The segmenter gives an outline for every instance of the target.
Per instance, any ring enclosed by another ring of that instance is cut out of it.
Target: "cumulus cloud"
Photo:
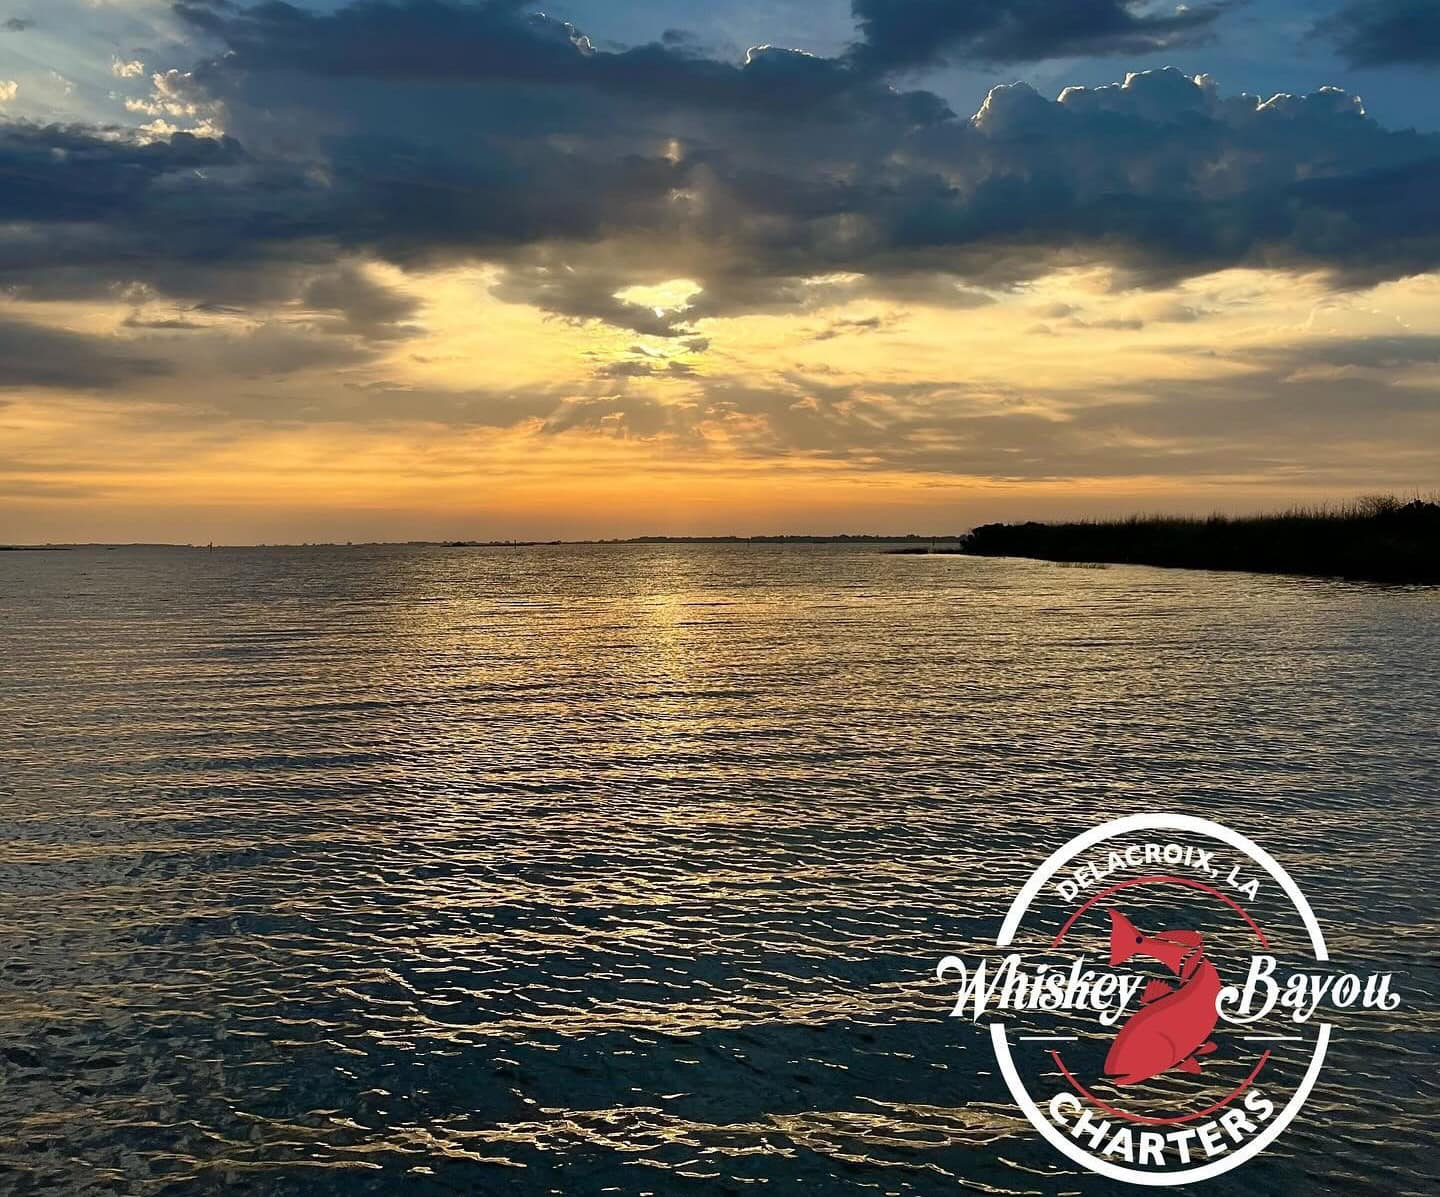
[[[155,76],[156,120],[206,121],[210,136],[156,131],[148,142],[110,130],[0,125],[0,168],[8,180],[0,281],[38,298],[137,283],[189,302],[246,304],[346,261],[374,257],[417,269],[483,259],[502,268],[495,294],[573,320],[600,320],[644,334],[685,339],[707,318],[760,311],[813,311],[865,295],[964,309],[1062,262],[1103,261],[1146,284],[1242,265],[1329,271],[1342,284],[1394,277],[1440,265],[1440,137],[1382,129],[1351,95],[1327,88],[1308,96],[1225,96],[1214,82],[1166,69],[1047,98],[1021,83],[995,88],[974,118],[960,118],[929,92],[896,90],[855,61],[759,47],[742,62],[721,62],[674,41],[612,52],[517,0],[475,4],[374,0],[323,14],[276,3],[247,8],[188,0],[180,11],[225,49],[190,69]],[[1115,38],[1189,36],[1207,25],[1209,8],[1165,17],[1129,4],[1066,5]],[[359,337],[403,335],[409,313],[352,316],[319,302],[364,282],[354,274],[315,286],[316,317]],[[660,311],[619,298],[628,286],[692,277],[702,288],[686,308]],[[1045,5],[942,6],[1003,20],[995,29],[1029,28]],[[881,45],[897,16],[864,6],[866,45]]]
[[[898,106],[935,101],[922,93],[899,94],[849,71],[845,62],[772,46],[753,47],[742,65],[707,58],[673,39],[617,51],[599,50],[574,25],[540,14],[525,0],[488,0],[470,5],[448,0],[366,0],[324,15],[278,2],[245,9],[193,0],[180,0],[176,8],[188,21],[224,43],[228,53],[201,74],[212,85],[222,76],[250,70],[272,73],[294,72],[335,79],[507,84],[512,87],[582,87],[613,95],[688,107],[728,106],[764,112],[789,107],[842,109],[855,103]]]
[[[124,61],[117,58],[112,61],[111,70],[113,75],[118,78],[135,78],[141,76],[144,72],[144,62],[137,60]]]
[[[1224,8],[1222,4],[1176,5],[1168,11],[1157,11],[1141,0],[853,0],[852,9],[862,36],[852,52],[853,60],[866,68],[888,70],[920,67],[947,60],[993,63],[1032,62],[1051,58],[1145,53],[1181,47],[1204,40]]]
[[[1332,39],[1343,56],[1356,66],[1414,65],[1431,67],[1440,66],[1440,7],[1431,0],[1350,0],[1339,12],[1319,24],[1318,31]]]
[[[11,101],[15,99],[18,93],[18,82],[11,80],[0,80],[0,103]]]

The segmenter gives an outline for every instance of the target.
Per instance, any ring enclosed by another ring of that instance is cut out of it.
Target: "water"
[[[883,554],[871,546],[674,545],[503,549],[394,548],[0,553],[0,1191],[11,1193],[443,1194],[1100,1193],[1114,1187],[1057,1156],[1014,1110],[982,1033],[947,1015],[954,993],[932,979],[936,959],[990,940],[1015,888],[1045,855],[1088,824],[1138,810],[1169,809],[1217,817],[1272,849],[1302,884],[1347,967],[1396,970],[1407,1003],[1397,1014],[1343,1017],[1318,1091],[1276,1148],[1208,1189],[1232,1193],[1435,1191],[1440,1100],[1436,1052],[1440,902],[1433,801],[1440,774],[1440,597],[1435,592],[1253,576]]]

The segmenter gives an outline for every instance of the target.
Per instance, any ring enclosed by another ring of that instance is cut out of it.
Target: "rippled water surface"
[[[94,550],[0,555],[0,1191],[8,1193],[464,1194],[1099,1193],[1112,1187],[1059,1157],[1016,1112],[979,1029],[947,1017],[954,992],[933,980],[936,959],[991,940],[1014,891],[1038,861],[1090,823],[1157,808],[1213,816],[1258,839],[1290,867],[1349,967],[1394,970],[1407,998],[1401,1012],[1342,1019],[1316,1096],[1276,1146],[1209,1192],[1423,1192],[1440,1185],[1435,797],[1440,774],[1440,595],[1339,583],[1132,568],[1064,569],[1038,562],[887,556],[871,546],[669,545],[500,549]]]

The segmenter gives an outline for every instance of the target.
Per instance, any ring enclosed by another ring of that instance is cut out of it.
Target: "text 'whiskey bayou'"
[[[1390,973],[1343,972],[1330,967],[1324,936],[1304,895],[1276,860],[1245,837],[1211,821],[1180,815],[1139,815],[1109,823],[1078,836],[1043,862],[1018,893],[1001,927],[994,956],[967,960],[951,954],[938,963],[936,976],[959,987],[952,1016],[988,1023],[998,1064],[1013,1096],[1037,1130],[1066,1157],[1111,1179],[1146,1185],[1188,1184],[1224,1173],[1265,1149],[1298,1113],[1322,1069],[1335,1010],[1394,1010],[1401,1003]]]

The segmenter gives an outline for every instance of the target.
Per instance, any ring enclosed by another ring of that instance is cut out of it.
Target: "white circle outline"
[[[1212,1179],[1249,1160],[1270,1145],[1297,1115],[1317,1081],[1329,1041],[1331,1024],[1320,1022],[1314,1054],[1294,1095],[1270,1125],[1247,1144],[1211,1163],[1170,1173],[1150,1173],[1114,1164],[1090,1154],[1064,1135],[1046,1119],[1022,1082],[1012,1059],[1005,1022],[991,1023],[991,1037],[999,1068],[1016,1102],[1042,1136],[1066,1157],[1086,1168],[1114,1180],[1149,1186],[1169,1186]],[[1285,870],[1270,854],[1244,836],[1210,820],[1179,814],[1158,813],[1133,815],[1102,824],[1070,840],[1044,860],[1013,900],[996,940],[997,948],[1009,947],[1028,908],[1048,880],[1069,860],[1104,840],[1137,831],[1160,830],[1183,831],[1218,839],[1250,857],[1278,883],[1298,912],[1309,935],[1317,963],[1329,960],[1323,933],[1306,898]]]

